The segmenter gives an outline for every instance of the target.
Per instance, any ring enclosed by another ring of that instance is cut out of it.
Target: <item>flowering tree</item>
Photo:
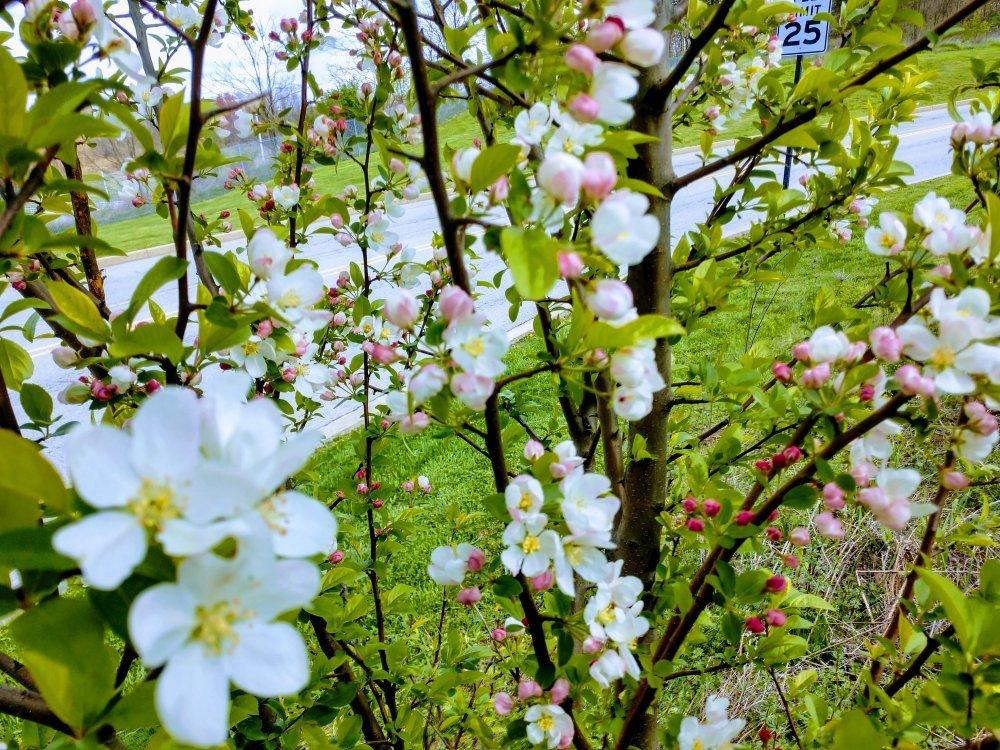
[[[897,2],[844,2],[827,20],[843,43],[792,83],[781,66],[776,29],[798,6],[762,0],[467,3],[306,0],[270,34],[278,56],[300,79],[299,107],[289,113],[203,92],[207,49],[230,35],[255,36],[252,3],[127,0],[127,13],[86,0],[30,0],[13,32],[21,46],[0,52],[0,161],[3,167],[0,261],[14,298],[1,317],[27,315],[60,341],[55,362],[80,376],[59,397],[91,412],[90,425],[58,427],[49,395],[30,381],[27,354],[13,336],[1,340],[0,561],[12,576],[3,596],[11,654],[0,654],[0,712],[25,720],[16,737],[21,746],[146,744],[158,747],[534,746],[591,748],[854,747],[987,747],[999,727],[1000,565],[979,559],[974,583],[945,576],[938,537],[954,503],[977,497],[983,512],[961,532],[965,540],[996,541],[988,491],[1000,388],[997,258],[1000,253],[1000,72],[978,65],[952,135],[954,170],[977,196],[964,210],[930,192],[905,214],[875,213],[876,196],[903,184],[892,126],[912,117],[924,76],[910,58],[944,39],[986,1],[967,3],[933,29]],[[784,264],[836,250],[857,229],[886,274],[857,301],[818,297],[810,329],[789,352],[752,349],[739,361],[674,365],[673,350],[691,332],[716,325],[750,284],[778,284]],[[399,489],[381,486],[386,446],[428,429],[481,455],[493,475],[477,520],[456,514],[425,570],[442,591],[439,610],[415,610],[387,562],[404,551],[413,513],[384,505]],[[872,521],[889,535],[920,527],[921,545],[898,563],[904,582],[861,658],[823,674],[799,665],[824,636],[811,630],[810,612],[832,608],[799,569],[800,549],[838,546]],[[109,309],[98,257],[115,252],[96,232],[79,152],[88,142],[130,132],[143,152],[128,165],[127,197],[154,206],[172,230],[174,250],[144,273],[124,309]],[[310,425],[328,402],[360,404],[364,419],[340,492],[321,501],[297,477],[320,442]],[[676,689],[707,693],[712,674],[739,669],[777,691],[780,713],[730,718],[727,699],[714,695],[688,717],[665,701]],[[508,337],[478,301],[502,287],[514,318],[529,307],[545,354],[530,369],[507,371]],[[267,131],[284,139],[270,181],[252,181],[218,146],[226,135]],[[311,67],[318,49],[347,32],[361,77],[356,97],[323,90]],[[191,209],[194,181],[221,172],[247,200],[237,216],[206,217]],[[507,398],[512,384],[544,378],[555,390],[559,423],[531,424]],[[416,250],[393,218],[426,188],[440,223],[430,254]],[[438,108],[447,99],[463,99],[482,130],[474,145],[441,147]],[[715,186],[693,231],[671,232],[671,205],[706,178]],[[352,265],[328,288],[310,249],[332,239]],[[316,190],[318,167],[351,164],[361,178],[338,196]],[[696,166],[674,168],[675,128],[699,134]],[[65,437],[66,482],[36,448]],[[790,151],[804,172],[797,188],[783,188],[776,172]],[[247,237],[237,252],[221,248],[231,217]],[[7,390],[18,391],[28,422],[19,424]],[[736,140],[719,140],[727,120],[743,126]],[[75,230],[53,231],[50,221],[68,213]],[[915,43],[900,43],[905,25],[923,29]],[[95,60],[111,61],[115,75],[95,74]]]

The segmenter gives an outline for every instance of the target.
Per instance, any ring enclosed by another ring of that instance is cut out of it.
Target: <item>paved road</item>
[[[951,165],[949,134],[952,123],[945,108],[921,111],[913,122],[902,125],[898,130],[900,141],[898,157],[910,163],[915,172],[908,182],[922,181],[949,174]],[[672,226],[675,234],[684,233],[705,217],[711,205],[716,179],[726,185],[732,172],[727,169],[714,178],[698,181],[681,192],[672,207]],[[420,199],[406,205],[405,216],[396,220],[394,229],[406,244],[416,249],[418,258],[426,258],[430,253],[430,239],[439,225],[430,199]],[[108,302],[112,310],[119,310],[125,307],[136,282],[155,261],[156,257],[140,259],[107,267],[106,289]],[[35,370],[30,380],[46,388],[54,397],[73,377],[72,372],[58,369],[51,360],[50,351],[57,344],[51,339],[38,339],[25,345],[33,358]],[[309,244],[309,256],[316,261],[328,284],[354,260],[359,260],[357,248],[343,248],[328,235],[320,235]],[[501,290],[488,290],[478,304],[494,323],[504,325],[511,335],[518,335],[528,329],[531,316],[530,305],[524,305],[514,322],[509,319],[508,304]],[[316,424],[323,425],[326,434],[335,434],[354,425],[359,408],[353,403],[339,404],[329,404]],[[700,165],[698,153],[687,152],[675,156],[675,169],[681,175]],[[168,313],[176,309],[175,286],[166,286],[153,297]],[[480,263],[480,278],[491,278],[502,266],[501,260],[487,253]],[[67,407],[57,403],[57,412],[73,419],[88,419],[88,413],[80,407]],[[736,218],[726,229],[731,232],[745,228],[755,218],[748,214]],[[57,466],[63,464],[59,441],[53,441],[46,450]],[[226,250],[244,245],[243,240],[233,240],[224,245]],[[9,289],[0,300],[3,305],[15,297]],[[796,166],[791,173],[794,186],[802,168]],[[780,174],[781,165],[774,165],[774,169]],[[41,323],[38,328],[41,333],[45,327]]]

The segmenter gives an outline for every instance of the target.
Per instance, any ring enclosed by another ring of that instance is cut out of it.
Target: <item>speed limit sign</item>
[[[809,2],[799,3],[799,11],[794,20],[787,22],[779,27],[778,34],[782,44],[782,57],[821,53],[827,51],[829,28],[828,21],[819,21],[815,19],[816,15],[830,12],[831,0],[810,0]]]

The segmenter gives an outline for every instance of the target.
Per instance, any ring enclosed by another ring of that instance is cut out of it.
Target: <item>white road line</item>
[[[31,358],[35,359],[48,353],[61,344],[58,342],[28,349],[26,349]],[[350,263],[319,270],[319,273],[325,278],[350,268]],[[431,249],[430,243],[428,243],[423,246],[419,246],[415,248],[415,252],[419,252]],[[371,260],[382,260],[387,256],[379,256]],[[164,311],[167,316],[171,315],[174,311]],[[136,322],[148,322],[148,319],[141,319]]]

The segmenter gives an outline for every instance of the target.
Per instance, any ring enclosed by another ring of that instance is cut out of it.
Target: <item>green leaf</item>
[[[50,306],[43,300],[31,298],[21,298],[13,301],[5,308],[0,318],[0,322],[4,321],[20,312],[30,309],[46,309]]]
[[[979,624],[970,615],[967,605],[967,598],[963,591],[948,579],[940,574],[926,568],[917,568],[916,571],[921,580],[927,585],[936,599],[940,601],[949,619],[954,627],[959,641],[967,651],[974,652],[976,639],[979,631]]]
[[[1000,199],[995,193],[987,193],[986,195],[989,221],[991,230],[989,258],[983,262],[988,265],[992,265],[996,258],[1000,257]]]
[[[503,143],[487,147],[476,157],[471,168],[470,187],[474,193],[485,189],[491,185],[500,177],[508,172],[518,161],[521,151],[521,146],[507,143]]]
[[[493,583],[493,590],[495,594],[500,597],[507,597],[512,598],[517,596],[522,592],[522,587],[521,583],[511,576],[507,575],[502,575]]]
[[[165,284],[180,278],[186,271],[188,262],[170,254],[159,259],[143,276],[135,287],[128,307],[125,313],[126,320],[131,321],[153,294]]]
[[[88,722],[96,717],[113,694],[117,655],[105,642],[103,622],[86,599],[56,598],[29,610],[11,623],[8,630],[18,646],[21,658],[33,676],[43,698],[56,715],[72,728],[81,731],[88,727]]]
[[[31,133],[28,143],[28,148],[35,149],[60,144],[71,144],[79,139],[86,139],[116,136],[119,132],[118,128],[108,122],[81,113],[71,112],[54,118],[41,127]]]
[[[6,339],[0,338],[0,370],[7,386],[16,391],[20,390],[25,379],[31,376],[34,370],[33,361],[28,353],[17,344]]]
[[[62,315],[77,326],[91,334],[96,338],[103,340],[107,338],[105,322],[94,303],[86,293],[64,282],[50,282],[45,283],[47,288],[52,296],[57,310]]]
[[[161,104],[159,114],[159,131],[161,142],[165,148],[170,142],[176,129],[184,98],[184,90],[182,89],[175,94],[164,98]]]
[[[53,400],[47,391],[36,384],[28,383],[22,383],[20,398],[21,405],[28,417],[33,421],[40,424],[49,424],[52,418]]]
[[[793,488],[786,493],[782,504],[787,507],[802,510],[806,510],[812,507],[817,499],[818,493],[815,487],[810,485],[800,485]]]
[[[53,511],[68,512],[70,502],[68,493],[59,474],[41,454],[36,444],[4,429],[0,434],[0,499],[0,532],[36,524],[41,516],[40,501]]]
[[[156,681],[142,681],[134,689],[122,698],[104,718],[104,722],[121,731],[135,730],[158,726],[159,722],[155,708],[155,700]]]
[[[211,251],[203,252],[203,257],[209,270],[223,288],[232,295],[242,289],[241,279],[232,259],[229,255]]]
[[[56,528],[53,524],[43,526],[23,527],[0,533],[0,566],[23,571],[32,570],[61,571],[73,570],[77,565],[74,561],[60,554],[53,549],[51,540]]]
[[[109,352],[112,356],[123,358],[138,355],[150,354],[167,357],[172,362],[179,362],[183,356],[184,347],[182,342],[171,327],[162,324],[148,323],[120,335],[109,345]]]
[[[515,227],[508,227],[501,233],[501,249],[511,271],[516,291],[525,299],[536,300],[544,297],[557,279],[558,273],[555,242],[541,230],[537,229],[522,230]]]
[[[23,133],[28,90],[26,79],[20,66],[6,48],[0,48],[0,136],[20,137]]]
[[[585,337],[585,348],[591,349],[598,348],[615,349],[631,345],[639,341],[663,338],[672,339],[681,336],[685,333],[685,328],[675,319],[667,316],[655,315],[644,315],[622,326],[615,326],[598,321],[590,327]]]
[[[877,750],[884,746],[885,740],[862,709],[855,709],[844,715],[835,728],[832,750]]]

